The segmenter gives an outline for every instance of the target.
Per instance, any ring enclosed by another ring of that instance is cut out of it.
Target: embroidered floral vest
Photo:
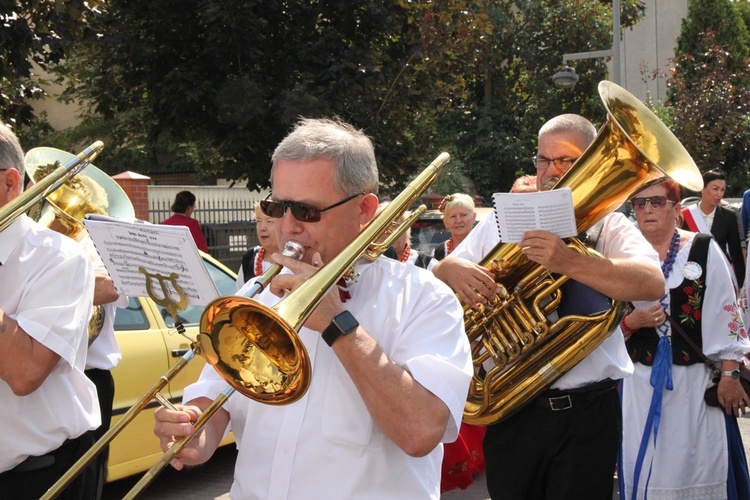
[[[706,234],[696,234],[688,258],[688,262],[694,262],[700,265],[702,270],[701,276],[694,280],[685,278],[679,286],[670,290],[671,316],[682,328],[698,347],[702,348],[702,327],[701,318],[703,298],[705,293],[707,269],[707,256],[711,236]],[[632,334],[626,343],[628,352],[633,362],[651,366],[656,352],[659,337],[655,328],[643,328]],[[673,331],[671,337],[673,364],[684,366],[702,362],[700,355],[688,344],[679,332]]]

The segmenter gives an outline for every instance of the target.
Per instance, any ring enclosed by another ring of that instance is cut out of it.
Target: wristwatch
[[[736,380],[740,380],[740,372],[739,368],[729,371],[721,371],[721,376],[724,377],[731,377]]]
[[[336,340],[336,339],[343,335],[346,335],[356,330],[359,325],[358,321],[354,317],[349,311],[344,311],[333,318],[329,326],[323,331],[322,336],[325,342],[331,347]]]

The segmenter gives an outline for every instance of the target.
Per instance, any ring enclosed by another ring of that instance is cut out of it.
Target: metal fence
[[[251,192],[241,187],[201,186],[149,186],[149,222],[158,223],[172,215],[171,205],[177,192],[185,190],[191,191],[196,197],[196,208],[193,215],[200,223],[208,245],[210,254],[232,270],[237,272],[241,264],[242,255],[250,248],[258,244],[255,221],[255,211],[258,202],[267,195],[263,192]]]

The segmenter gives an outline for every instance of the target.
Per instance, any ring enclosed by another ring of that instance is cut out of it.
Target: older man
[[[101,423],[95,386],[85,375],[88,321],[91,314],[94,289],[93,264],[74,241],[36,223],[22,214],[0,233],[0,325],[0,428],[0,491],[8,498],[38,498],[93,444],[93,437],[85,431],[94,430]],[[25,170],[22,150],[14,134],[0,123],[0,206],[5,206],[17,198],[22,189]],[[84,473],[65,492],[65,498],[95,498],[94,481]]]
[[[234,395],[193,443],[179,454],[175,466],[203,462],[212,454],[230,422],[240,448],[231,495],[235,498],[438,498],[442,443],[456,439],[471,372],[469,348],[463,329],[462,310],[449,288],[424,270],[382,257],[371,263],[359,262],[355,267],[356,282],[350,282],[344,303],[338,289],[329,290],[299,332],[312,360],[312,379],[305,397],[287,406],[268,406]],[[294,290],[314,272],[346,248],[373,217],[377,208],[378,179],[372,143],[362,132],[340,122],[325,120],[302,120],[279,145],[273,154],[272,196],[261,205],[264,212],[277,219],[275,229],[279,248],[292,239],[306,249],[301,263],[275,254],[273,259],[287,267],[257,299],[273,305],[284,290]],[[190,423],[226,385],[211,368],[205,369],[198,383],[188,388],[181,411],[157,410],[155,431],[165,449],[178,437],[194,432]]]
[[[488,488],[492,498],[513,499],[556,498],[560,499],[611,498],[616,458],[621,435],[621,411],[615,387],[618,380],[632,373],[633,367],[625,348],[622,334],[617,330],[578,364],[556,381],[548,390],[511,417],[488,427],[484,443]],[[519,244],[524,255],[552,272],[564,275],[611,298],[621,300],[657,300],[663,294],[664,280],[658,268],[658,256],[636,228],[622,214],[612,213],[604,219],[595,248],[604,258],[581,254],[572,250],[556,235],[539,229],[526,232]],[[454,251],[452,255],[439,263],[434,269],[435,274],[449,284],[465,302],[472,305],[485,302],[498,289],[487,270],[475,264],[499,242],[494,214],[482,221]],[[566,114],[550,119],[539,131],[538,152],[535,160],[537,171],[537,189],[544,188],[566,173],[596,136],[596,129],[589,121],[578,115]]]

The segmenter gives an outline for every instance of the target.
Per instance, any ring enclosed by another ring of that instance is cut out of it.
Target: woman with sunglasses
[[[688,232],[678,228],[680,216],[680,189],[674,181],[666,180],[641,190],[631,200],[639,229],[659,254],[666,283],[666,293],[658,303],[637,303],[622,319],[621,328],[627,339],[628,351],[634,363],[634,374],[622,381],[623,435],[622,453],[619,468],[621,498],[750,498],[747,465],[736,418],[745,413],[750,402],[738,379],[739,363],[750,346],[737,305],[730,269],[717,244],[707,235]],[[684,337],[683,332],[719,368],[718,391],[720,407],[710,407],[704,401],[704,391],[714,375],[702,361],[701,356]]]

